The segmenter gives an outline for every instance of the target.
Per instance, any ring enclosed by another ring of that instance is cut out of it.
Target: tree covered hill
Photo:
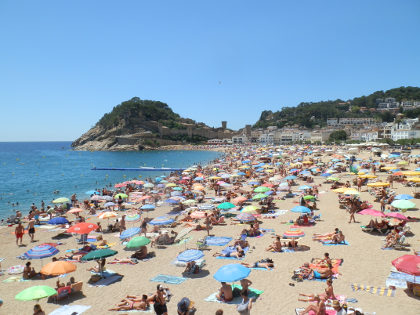
[[[317,102],[304,102],[295,107],[284,107],[279,111],[274,112],[270,110],[262,112],[260,118],[254,125],[255,128],[264,128],[270,126],[282,127],[296,125],[311,128],[317,125],[321,126],[325,126],[328,118],[372,117],[377,118],[383,121],[392,121],[394,114],[388,111],[377,112],[373,112],[368,109],[377,109],[377,104],[376,99],[381,98],[393,97],[398,102],[409,100],[420,100],[420,87],[401,87],[383,91],[377,91],[367,96],[358,97],[348,100],[341,100],[341,99]],[[406,116],[412,118],[417,117],[420,113],[419,109],[405,112]]]

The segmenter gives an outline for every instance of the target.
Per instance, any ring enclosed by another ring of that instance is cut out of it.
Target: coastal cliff
[[[233,135],[232,131],[225,128],[213,128],[209,127],[203,123],[198,123],[191,119],[181,117],[177,114],[166,104],[158,101],[142,100],[137,96],[114,107],[112,111],[106,114],[88,131],[72,143],[72,147],[76,150],[97,151],[135,151],[147,149],[159,149],[163,146],[194,144],[200,144],[204,143],[209,139],[216,138],[220,139],[229,138]]]

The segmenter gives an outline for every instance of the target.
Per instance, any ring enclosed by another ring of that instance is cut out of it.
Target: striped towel
[[[364,291],[368,292],[372,294],[376,294],[380,296],[384,296],[393,297],[395,296],[395,289],[388,288],[384,287],[379,287],[362,285],[358,284],[351,284],[351,287],[353,291]]]

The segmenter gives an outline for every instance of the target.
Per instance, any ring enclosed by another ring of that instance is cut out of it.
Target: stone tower
[[[222,129],[225,130],[226,130],[227,126],[227,121],[222,121]]]

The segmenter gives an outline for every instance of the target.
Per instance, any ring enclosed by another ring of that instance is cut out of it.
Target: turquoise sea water
[[[159,167],[187,167],[197,163],[204,164],[217,158],[221,153],[202,151],[159,151],[137,152],[101,152],[71,151],[70,142],[34,142],[0,143],[0,217],[4,218],[14,213],[13,209],[19,209],[26,213],[33,201],[39,207],[42,199],[47,206],[53,199],[60,197],[70,197],[72,193],[77,193],[79,199],[88,198],[87,191],[135,178],[157,177],[165,173],[162,172],[110,171],[92,171],[91,167],[123,167],[123,168],[144,166]],[[19,206],[11,205],[19,201]],[[60,192],[54,195],[55,190]]]

